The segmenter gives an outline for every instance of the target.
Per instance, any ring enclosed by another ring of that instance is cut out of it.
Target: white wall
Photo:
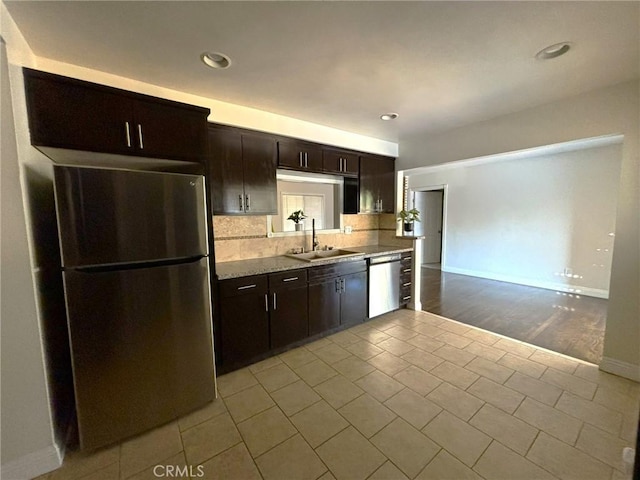
[[[442,270],[540,287],[575,291],[604,298],[608,295],[613,239],[609,234],[614,231],[621,158],[621,145],[614,145],[549,155],[500,161],[412,175],[408,172],[410,189],[417,190],[436,185],[448,184],[445,258]],[[564,276],[564,268],[570,268],[579,278]]]
[[[0,313],[2,319],[1,352],[2,373],[1,378],[1,434],[2,478],[12,479],[36,476],[60,465],[58,452],[53,445],[53,429],[46,384],[43,346],[40,340],[40,328],[38,320],[37,299],[30,261],[20,168],[19,164],[9,83],[8,65],[4,40],[1,44],[0,96],[1,110],[0,165],[1,195],[0,232],[1,270],[0,295],[2,299]]]
[[[636,80],[579,95],[546,105],[433,135],[415,134],[400,139],[401,151],[396,165],[399,170],[513,151],[605,135],[624,134],[614,246],[603,363],[600,368],[640,380],[640,246],[639,224],[640,198],[639,189],[640,81]]]

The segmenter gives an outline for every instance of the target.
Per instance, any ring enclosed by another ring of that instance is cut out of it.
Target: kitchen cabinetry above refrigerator
[[[52,74],[24,68],[24,76],[32,145],[96,152],[202,162],[206,154],[206,134],[208,109],[189,105]]]

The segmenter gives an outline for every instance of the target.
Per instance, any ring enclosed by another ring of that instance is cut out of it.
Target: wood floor
[[[421,301],[423,310],[548,349],[597,364],[601,361],[607,310],[607,300],[584,296],[578,296],[537,288],[444,272],[428,268],[421,268],[422,284]]]

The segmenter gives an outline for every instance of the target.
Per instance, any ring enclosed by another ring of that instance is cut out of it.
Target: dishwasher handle
[[[401,255],[399,254],[389,254],[387,255],[383,255],[375,257],[371,257],[369,260],[369,264],[372,265],[400,261],[401,259]]]

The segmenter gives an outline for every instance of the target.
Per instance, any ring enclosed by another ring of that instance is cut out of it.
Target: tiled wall
[[[216,261],[220,262],[282,255],[288,253],[291,249],[303,247],[307,249],[311,249],[311,232],[303,235],[267,238],[267,221],[265,216],[214,216],[214,236]],[[343,225],[352,227],[352,234],[346,234],[318,233],[318,240],[321,246],[327,245],[339,248],[369,245],[403,245],[408,241],[395,238],[396,227],[395,214],[361,214],[359,215],[343,215]]]

